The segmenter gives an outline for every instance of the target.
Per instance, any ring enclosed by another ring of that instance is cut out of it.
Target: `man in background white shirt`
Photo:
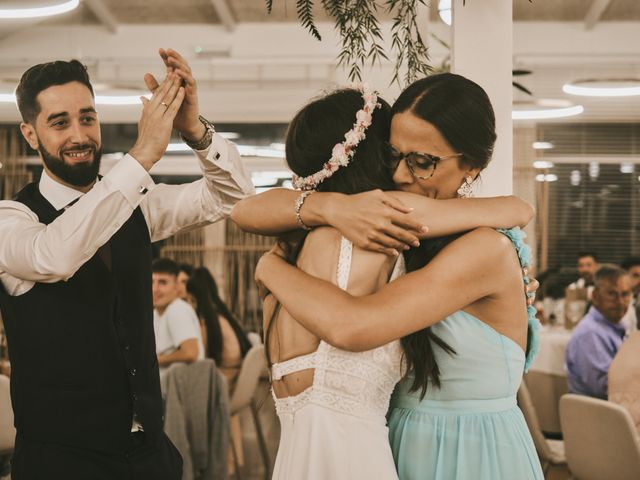
[[[568,286],[569,289],[587,289],[587,297],[590,301],[594,286],[594,282],[595,272],[598,270],[599,266],[597,255],[593,252],[579,252],[577,262],[577,267],[580,278]]]
[[[174,261],[164,258],[159,258],[152,263],[152,279],[154,314],[154,327],[159,367],[166,367],[175,362],[182,362],[191,363],[195,361],[204,359],[204,349],[200,325],[197,315],[191,306],[179,297],[179,291],[178,276],[181,268]]]

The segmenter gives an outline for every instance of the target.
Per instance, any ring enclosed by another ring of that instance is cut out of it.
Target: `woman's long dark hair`
[[[356,119],[356,113],[365,106],[362,93],[354,89],[343,89],[331,93],[308,104],[299,111],[290,123],[286,138],[286,157],[289,168],[296,174],[303,177],[318,172],[331,157],[333,146],[344,141],[345,134],[352,129]],[[316,191],[354,194],[376,189],[393,190],[394,186],[391,173],[386,165],[387,145],[390,127],[390,106],[383,99],[379,98],[380,107],[373,112],[372,123],[366,130],[366,137],[356,148],[355,153],[347,167],[342,167],[329,178],[318,185]],[[279,237],[278,242],[285,252],[285,261],[295,265],[308,232],[300,230]],[[269,349],[270,334],[280,307],[278,303],[268,325],[265,335],[265,346],[267,361],[271,364]]]
[[[242,357],[246,355],[251,346],[246,334],[234,317],[229,309],[219,296],[216,282],[212,275],[206,267],[195,268],[186,285],[187,292],[193,296],[197,305],[196,311],[199,317],[204,320],[207,333],[207,350],[209,358],[213,358],[218,366],[222,364],[223,339],[219,316],[223,316],[227,320],[234,331],[239,343]]]
[[[415,82],[405,89],[392,107],[392,115],[408,112],[432,124],[455,150],[464,154],[461,161],[463,165],[473,168],[485,169],[491,158],[496,138],[494,112],[487,94],[479,85],[459,75],[445,73],[430,76]],[[434,352],[433,343],[449,354],[455,354],[454,349],[432,332],[430,327],[401,338],[407,372],[413,372],[413,382],[410,388],[412,392],[420,391],[421,399],[425,396],[430,382],[435,388],[440,388],[440,373]],[[405,255],[408,272],[420,269],[430,261],[447,245],[462,234],[423,241],[420,247],[408,251]]]

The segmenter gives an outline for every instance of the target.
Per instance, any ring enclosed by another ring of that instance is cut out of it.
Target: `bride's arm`
[[[369,350],[429,326],[479,299],[491,296],[504,289],[513,277],[501,274],[514,266],[515,255],[511,242],[503,235],[491,229],[477,229],[452,242],[426,266],[386,285],[374,294],[355,298],[330,283],[311,276],[292,266],[273,253],[266,254],[260,261],[256,270],[256,281],[265,285],[297,321],[316,335],[336,347],[354,351]]]
[[[369,250],[393,254],[392,249],[400,250],[406,245],[416,245],[419,239],[446,235],[484,226],[495,228],[526,225],[533,217],[534,210],[528,203],[514,196],[462,199],[436,200],[405,192],[384,192],[377,190],[353,195],[346,195],[337,193],[317,192],[308,196],[301,210],[302,219],[308,226],[330,225],[336,228],[357,246]],[[272,235],[299,228],[295,218],[294,203],[300,192],[284,189],[273,189],[261,194],[243,199],[234,206],[230,217],[243,229],[255,233]]]

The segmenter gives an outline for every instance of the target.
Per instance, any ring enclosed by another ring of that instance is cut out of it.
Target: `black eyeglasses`
[[[416,152],[410,152],[404,153],[399,151],[392,144],[387,144],[388,149],[386,166],[394,173],[398,167],[400,161],[405,160],[410,171],[414,177],[425,180],[431,178],[435,172],[438,162],[450,158],[463,156],[463,153],[458,153],[445,156],[438,156],[426,153]]]

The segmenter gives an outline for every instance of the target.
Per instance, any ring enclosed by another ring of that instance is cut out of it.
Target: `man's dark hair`
[[[69,61],[57,61],[39,64],[28,69],[22,76],[16,90],[16,96],[18,108],[22,116],[24,122],[33,123],[40,112],[40,106],[36,98],[39,93],[52,86],[65,84],[76,81],[81,83],[87,87],[94,97],[94,93],[86,67],[82,63],[77,60]]]
[[[583,251],[579,252],[577,257],[578,259],[587,257],[591,257],[597,262],[599,261],[596,253],[592,251]]]
[[[186,263],[182,263],[178,265],[179,268],[179,272],[183,272],[189,277],[191,277],[195,268],[191,265]]]
[[[621,262],[621,267],[626,270],[628,270],[635,266],[640,266],[640,257],[628,257]]]
[[[167,258],[158,258],[152,262],[152,273],[163,273],[172,275],[177,277],[180,271],[178,264],[172,260]]]

